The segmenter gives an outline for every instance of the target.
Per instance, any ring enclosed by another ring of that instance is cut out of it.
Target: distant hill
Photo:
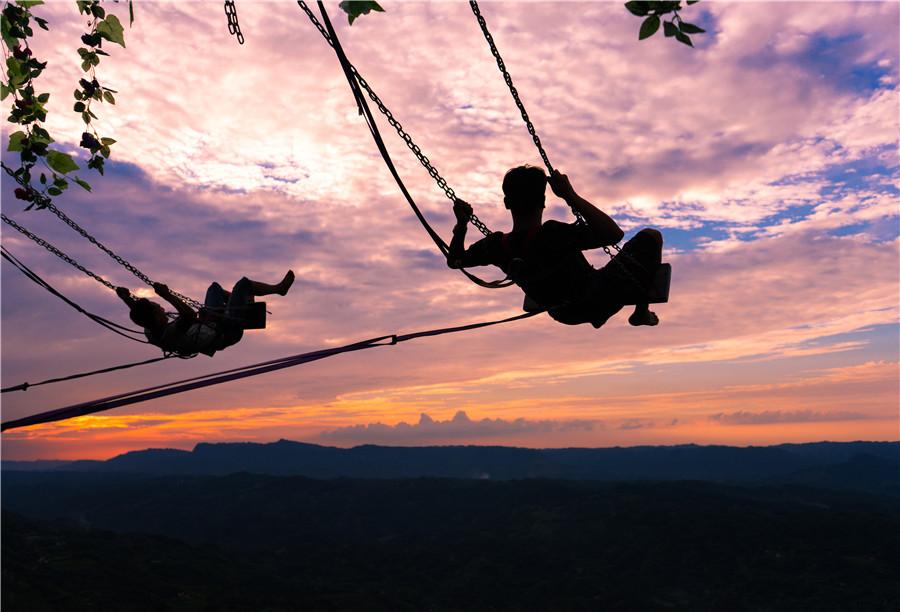
[[[284,476],[293,475],[317,478],[410,478],[435,477],[502,480],[540,478],[616,481],[651,480],[694,480],[746,484],[798,484],[867,492],[900,497],[900,442],[826,442],[755,447],[703,446],[696,445],[552,449],[478,446],[391,447],[367,445],[346,449],[283,440],[272,443],[200,443],[191,451],[158,449],[130,452],[105,461],[44,462],[3,462],[3,471],[68,471],[160,475],[224,475],[242,472]]]

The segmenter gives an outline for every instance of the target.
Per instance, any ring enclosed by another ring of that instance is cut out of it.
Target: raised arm
[[[197,316],[194,310],[188,305],[180,299],[172,294],[167,286],[161,283],[154,283],[153,287],[157,294],[172,305],[178,313],[180,318],[184,320],[193,320]]]
[[[624,238],[624,232],[613,219],[576,193],[567,176],[558,171],[554,171],[548,181],[554,194],[561,198],[574,210],[581,214],[596,237],[600,246],[608,246],[616,244]]]
[[[456,219],[456,224],[453,230],[453,235],[447,256],[447,266],[453,269],[458,269],[464,267],[465,245],[465,240],[468,224],[468,220],[473,212],[471,205],[460,199],[455,200],[453,209]]]

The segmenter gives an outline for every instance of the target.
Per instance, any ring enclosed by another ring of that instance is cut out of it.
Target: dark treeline
[[[218,610],[477,611],[484,610],[635,611],[675,610],[876,611],[893,609],[900,596],[900,507],[894,498],[793,486],[741,487],[699,482],[609,483],[533,479],[502,481],[437,479],[359,480],[237,474],[226,476],[145,476],[134,474],[57,472],[6,474],[3,480],[3,610]]]

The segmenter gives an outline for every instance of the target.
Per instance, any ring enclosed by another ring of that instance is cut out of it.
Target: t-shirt
[[[183,355],[189,355],[201,353],[211,356],[219,348],[220,334],[214,325],[185,319],[179,317],[165,326],[161,331],[154,333],[145,330],[145,334],[150,342],[168,352],[173,352]]]
[[[592,320],[591,313],[586,313],[582,304],[594,270],[581,251],[603,246],[589,226],[581,224],[570,224],[549,220],[531,232],[493,233],[473,244],[466,250],[461,262],[464,267],[484,265],[496,265],[502,270],[532,299],[543,307],[550,308],[549,314],[558,321],[573,324]]]

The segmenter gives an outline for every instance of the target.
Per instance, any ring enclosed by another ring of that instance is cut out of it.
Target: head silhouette
[[[524,165],[510,169],[504,177],[502,185],[505,205],[514,215],[532,213],[543,209],[545,204],[545,193],[547,182],[547,178],[542,169],[532,166]]]
[[[166,324],[167,321],[164,309],[158,304],[146,298],[140,298],[131,306],[129,316],[134,323],[146,329],[155,329]]]

